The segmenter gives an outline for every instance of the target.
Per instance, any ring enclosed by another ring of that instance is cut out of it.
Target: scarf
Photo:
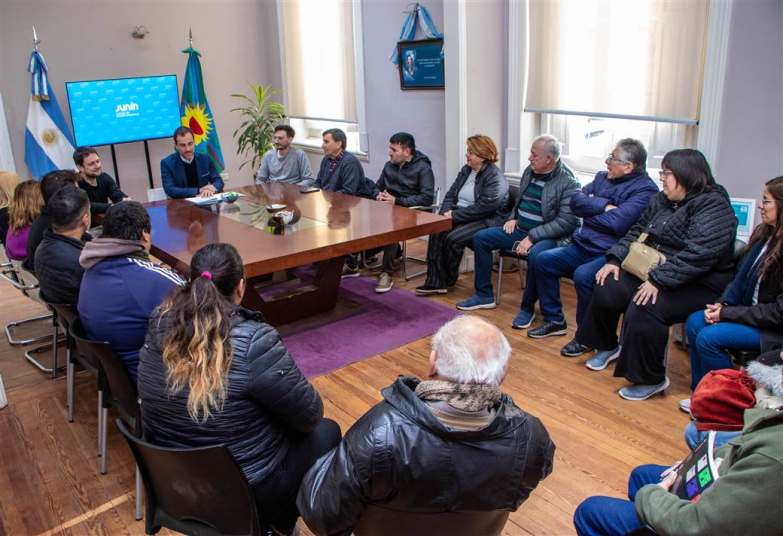
[[[415,390],[415,395],[420,399],[426,401],[442,401],[447,403],[453,408],[469,412],[477,412],[490,409],[501,402],[502,393],[499,387],[482,384],[465,384],[436,380],[426,380],[420,382]]]

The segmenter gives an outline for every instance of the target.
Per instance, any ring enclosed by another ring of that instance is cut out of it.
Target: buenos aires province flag
[[[25,162],[32,176],[39,181],[48,172],[59,169],[74,169],[73,159],[74,143],[72,135],[62,113],[47,77],[47,69],[43,56],[36,50],[32,53],[28,70],[32,73],[31,95],[28,111],[25,136]]]
[[[205,93],[201,66],[199,58],[200,53],[191,47],[181,51],[188,54],[188,60],[182,88],[182,96],[180,110],[182,125],[190,128],[194,133],[195,150],[208,155],[213,161],[218,173],[222,172],[225,166],[214,118]]]

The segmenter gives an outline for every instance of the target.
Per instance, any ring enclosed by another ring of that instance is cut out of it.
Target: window
[[[604,167],[603,160],[620,138],[630,137],[640,139],[649,150],[648,168],[658,168],[662,156],[671,149],[695,145],[703,74],[707,23],[707,0],[670,1],[661,0],[528,0],[529,47],[526,67],[528,80],[524,111],[535,114],[539,132],[549,132],[564,142],[564,161],[589,176]]]
[[[286,110],[291,124],[297,132],[296,142],[303,145],[321,147],[321,132],[329,128],[340,128],[347,133],[349,151],[362,153],[363,97],[363,72],[360,37],[361,31],[361,6],[358,1],[330,0],[278,0],[281,57],[283,63],[284,95]]]

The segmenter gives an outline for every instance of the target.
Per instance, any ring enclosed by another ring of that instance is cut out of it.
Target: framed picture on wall
[[[428,40],[404,41],[399,41],[397,47],[400,82],[401,89],[406,90],[429,89],[441,89],[445,88],[444,73],[444,65],[442,55],[443,39],[426,39]]]

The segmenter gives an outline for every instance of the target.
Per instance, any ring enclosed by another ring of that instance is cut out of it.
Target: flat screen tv
[[[169,137],[180,124],[179,102],[176,75],[167,75],[99,80],[66,82],[66,86],[73,129],[77,145],[84,146],[98,146]]]

